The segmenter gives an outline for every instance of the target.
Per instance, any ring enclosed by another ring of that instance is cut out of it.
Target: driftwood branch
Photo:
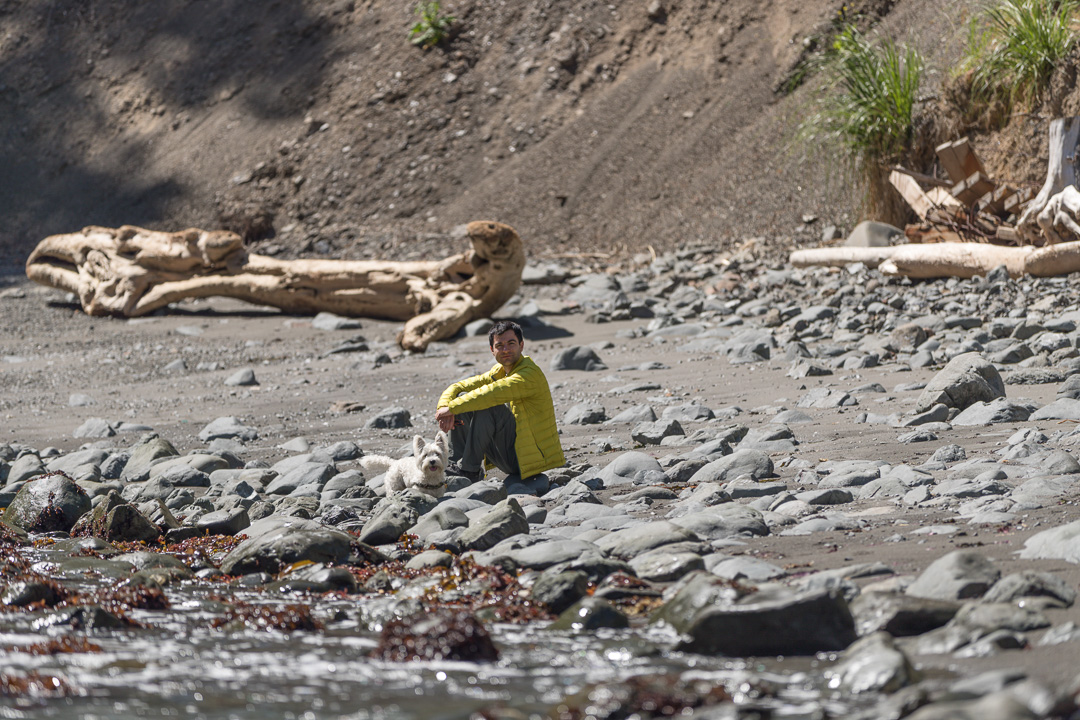
[[[1044,239],[1042,235],[1044,220],[1040,223],[1040,216],[1048,206],[1052,198],[1060,193],[1068,187],[1075,186],[1080,172],[1080,117],[1057,118],[1051,122],[1049,127],[1047,176],[1043,186],[1037,195],[1026,207],[1017,222],[1017,228],[1022,238],[1028,243],[1037,244],[1054,241],[1048,236]]]
[[[39,283],[75,293],[87,314],[137,317],[184,299],[215,296],[231,297],[300,314],[327,311],[346,316],[408,321],[397,340],[405,349],[424,350],[430,342],[450,337],[471,320],[490,316],[518,290],[525,261],[524,245],[514,229],[501,223],[480,220],[466,226],[472,250],[443,260],[410,262],[310,260],[283,261],[246,252],[239,236],[231,232],[194,230],[168,233],[127,226],[116,229],[88,226],[83,232],[50,236],[39,244],[27,261],[27,277]]]

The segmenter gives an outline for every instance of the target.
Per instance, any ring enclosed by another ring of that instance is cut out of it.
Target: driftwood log
[[[912,244],[881,248],[837,247],[795,251],[790,256],[790,261],[795,267],[826,266],[840,267],[859,262],[879,269],[883,274],[919,278],[962,277],[967,278],[985,274],[1003,264],[1014,278],[1026,274],[1038,277],[1058,276],[1080,271],[1080,240],[1037,248],[1029,246],[1011,247],[977,243],[956,243]]]
[[[409,262],[320,260],[308,259],[285,261],[248,253],[236,233],[190,229],[172,234],[128,226],[115,229],[91,226],[78,233],[49,236],[37,246],[27,261],[26,276],[39,283],[77,294],[86,314],[138,317],[183,299],[222,296],[275,307],[291,313],[310,314],[325,311],[347,316],[407,321],[397,340],[404,349],[423,351],[430,342],[450,337],[471,320],[489,317],[519,289],[526,258],[522,241],[513,228],[495,221],[476,221],[466,227],[472,250],[442,260]]]

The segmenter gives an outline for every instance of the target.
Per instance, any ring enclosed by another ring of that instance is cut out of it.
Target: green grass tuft
[[[828,86],[818,103],[818,109],[799,128],[804,142],[839,144],[846,152],[849,167],[861,175],[867,189],[867,210],[872,216],[892,220],[895,212],[885,210],[889,205],[889,188],[885,176],[890,165],[902,161],[912,148],[915,115],[924,64],[921,54],[914,47],[898,45],[888,38],[873,42],[849,24],[835,37],[824,67]]]
[[[965,66],[972,74],[973,97],[982,102],[1004,101],[1007,107],[1030,106],[1039,100],[1048,85],[1055,66],[1068,55],[1076,43],[1076,20],[1080,0],[1003,0],[984,11],[981,16],[974,19],[968,46]]]
[[[441,14],[441,9],[439,1],[421,2],[415,9],[415,14],[419,15],[420,19],[410,30],[411,42],[426,49],[437,45],[448,37],[451,25],[457,20],[453,16]]]
[[[875,44],[849,25],[833,43],[835,89],[824,110],[826,124],[857,159],[873,164],[898,160],[910,144],[914,113],[922,76],[923,60],[915,48],[901,47],[887,38]]]

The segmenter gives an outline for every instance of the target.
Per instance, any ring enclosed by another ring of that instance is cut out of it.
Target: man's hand
[[[446,407],[441,407],[437,410],[435,418],[441,431],[446,432],[451,431],[455,425],[455,415]]]

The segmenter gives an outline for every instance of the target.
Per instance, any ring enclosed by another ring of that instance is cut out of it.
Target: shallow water
[[[661,676],[660,688],[689,688],[699,696],[722,687],[731,699],[700,717],[808,719],[844,715],[854,707],[852,699],[832,695],[822,676],[832,657],[754,660],[719,658],[670,651],[676,636],[662,628],[645,626],[574,634],[545,630],[546,623],[488,625],[501,656],[496,664],[448,661],[395,663],[369,658],[380,637],[370,618],[385,614],[387,596],[357,595],[307,596],[231,588],[224,584],[195,581],[166,586],[169,610],[132,610],[127,614],[144,628],[82,632],[48,621],[60,611],[14,611],[0,615],[0,675],[19,676],[34,672],[60,678],[71,691],[64,697],[0,698],[1,718],[116,718],[181,717],[259,719],[268,717],[433,720],[560,717],[560,705],[572,711],[564,717],[607,717],[624,702],[625,681],[637,677]],[[324,625],[324,630],[290,632],[211,627],[234,602],[275,606],[305,603]],[[9,650],[64,637],[85,638],[102,651],[44,655]],[[87,591],[116,586],[116,579],[66,571],[64,585],[72,590]],[[44,571],[65,555],[45,549],[23,548],[20,553]],[[102,563],[88,559],[85,568]]]
[[[754,717],[763,712],[774,718],[817,718],[842,713],[849,705],[822,698],[816,659],[758,664],[663,651],[672,637],[658,630],[603,631],[578,635],[546,632],[541,626],[497,625],[490,628],[502,657],[497,663],[441,662],[388,663],[366,657],[377,644],[377,635],[359,624],[355,600],[317,603],[322,616],[337,610],[347,617],[318,632],[229,632],[206,627],[214,615],[203,610],[203,601],[181,598],[194,592],[173,590],[173,608],[166,611],[136,611],[130,615],[152,629],[88,634],[88,639],[102,647],[102,652],[37,656],[12,651],[3,655],[3,672],[20,674],[30,671],[59,676],[79,694],[72,697],[45,700],[25,699],[0,711],[0,717],[85,718],[205,717],[210,718],[396,718],[424,720],[467,718],[484,709],[492,717],[549,717],[563,704],[579,707],[588,687],[621,682],[634,675],[669,674],[710,687],[724,686],[735,701],[721,717]],[[0,644],[24,646],[44,639],[32,626],[37,613],[17,613],[0,618]],[[603,709],[607,692],[603,687],[588,700]]]

